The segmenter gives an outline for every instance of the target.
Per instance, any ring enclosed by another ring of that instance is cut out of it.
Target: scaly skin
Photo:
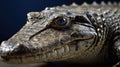
[[[27,14],[28,16],[28,20],[24,27],[23,28],[9,39],[7,41],[3,41],[1,44],[0,49],[0,55],[2,60],[7,63],[21,64],[26,63],[36,63],[45,62],[62,61],[78,63],[85,63],[89,64],[105,62],[109,63],[112,62],[117,62],[119,58],[120,52],[119,46],[120,36],[120,12],[119,5],[103,5],[105,4],[99,5],[95,5],[97,4],[91,5],[87,5],[85,4],[80,6],[75,4],[68,6],[64,5],[60,7],[61,6],[56,7],[48,8],[40,12],[31,12]]]

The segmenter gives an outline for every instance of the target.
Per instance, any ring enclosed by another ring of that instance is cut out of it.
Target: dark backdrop
[[[34,11],[40,11],[44,9],[46,7],[51,7],[64,4],[69,5],[73,2],[76,2],[77,4],[81,4],[85,1],[89,3],[92,3],[92,0],[0,0],[0,42],[3,40],[5,40],[12,36],[14,34],[26,23],[27,18],[26,14],[29,12]],[[99,3],[101,2],[99,1],[101,0],[97,1]],[[116,0],[117,2],[120,0]],[[107,2],[106,0],[105,2]]]
[[[44,9],[46,7],[51,7],[64,4],[69,5],[74,2],[78,4],[81,4],[85,1],[89,3],[91,3],[94,1],[90,0],[0,0],[0,44],[1,42],[1,41],[6,40],[18,31],[26,22],[27,18],[26,14],[29,12],[34,11],[40,11]],[[55,62],[53,67],[61,67],[64,65],[59,64],[59,65],[56,63]],[[2,64],[1,65],[8,67],[13,67],[12,65]],[[115,1],[117,2],[120,0],[111,0],[111,2]],[[101,0],[97,1],[99,3],[101,2],[99,1]],[[104,1],[107,2],[109,1]],[[15,65],[14,67],[16,67]],[[49,65],[48,67],[50,67]]]

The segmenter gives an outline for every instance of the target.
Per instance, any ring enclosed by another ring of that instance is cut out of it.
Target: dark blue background
[[[2,40],[6,40],[7,39],[17,32],[26,22],[27,18],[26,14],[29,12],[34,11],[40,11],[44,9],[46,7],[51,7],[64,4],[69,5],[73,2],[76,2],[77,4],[81,4],[85,1],[89,2],[87,3],[92,3],[92,0],[82,0],[84,1],[80,0],[0,0],[0,43]],[[100,0],[99,1],[99,2],[97,1],[99,4],[100,2]]]

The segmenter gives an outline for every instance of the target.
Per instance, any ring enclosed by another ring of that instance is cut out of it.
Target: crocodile
[[[56,62],[54,61],[63,62],[73,63],[90,64],[112,64],[116,66],[120,65],[120,34],[120,5],[115,3],[116,4],[112,4],[110,3],[106,4],[102,2],[101,4],[98,4],[94,2],[92,5],[85,3],[81,5],[78,5],[74,3],[70,5],[65,5],[53,7],[48,7],[43,10],[40,12],[30,12],[27,14],[28,18],[27,23],[15,34],[10,38],[9,39],[2,42],[0,46],[0,55],[1,61],[12,64],[22,64],[33,63],[37,63]]]

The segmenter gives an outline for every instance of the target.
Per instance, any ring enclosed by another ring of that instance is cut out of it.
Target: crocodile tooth
[[[47,55],[48,58],[52,55],[48,52]]]
[[[57,55],[57,51],[55,50],[53,51],[52,51],[51,55],[52,53],[52,56],[56,57]]]
[[[17,57],[15,58],[17,58],[16,63],[19,63],[17,64],[21,63],[21,58]]]
[[[63,54],[64,52],[64,47],[61,48],[57,50],[59,55]]]
[[[39,56],[38,55],[34,55],[34,60],[36,60],[34,61],[39,60]]]
[[[42,58],[45,59],[46,59],[46,54],[42,54]]]
[[[70,47],[69,47],[71,51],[75,51],[76,50],[75,47],[76,49],[75,45],[70,45]]]
[[[34,62],[34,56],[29,57],[26,61],[25,57],[22,58],[22,62],[23,60],[25,63],[25,60],[27,64],[28,61]]]
[[[69,52],[69,46],[67,45],[63,48],[65,48],[65,52]]]

